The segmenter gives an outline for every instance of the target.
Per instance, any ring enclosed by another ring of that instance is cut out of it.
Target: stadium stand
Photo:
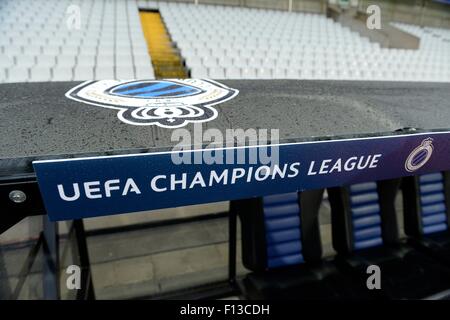
[[[92,1],[78,2],[74,12],[70,11],[71,1],[60,1],[0,1],[0,82],[50,81],[62,81],[111,78],[127,79],[132,78],[154,78],[153,69],[140,23],[138,9],[135,2],[121,1]],[[81,18],[77,26],[77,7]],[[74,13],[74,20],[68,19]]]
[[[450,81],[450,31],[444,29],[424,28],[398,24],[399,27],[420,37],[422,41],[420,50],[381,49],[378,43],[373,43],[358,34],[323,16],[305,13],[293,13],[271,10],[260,10],[222,6],[194,5],[175,3],[160,3],[159,8],[173,40],[181,51],[192,77],[206,77],[220,79],[288,79],[376,80],[397,81]]]
[[[427,28],[397,23],[396,27],[420,37],[421,45],[419,50],[385,49],[332,20],[316,14],[298,13],[222,6],[200,5],[177,3],[159,3],[159,9],[172,39],[179,48],[192,77],[222,79],[318,79],[351,80],[422,81],[450,81],[450,31],[445,29]],[[5,1],[0,4],[1,37],[0,42],[0,82],[41,81],[59,81],[114,78],[154,78],[155,76],[140,23],[137,1],[82,2],[80,6],[82,19],[80,28],[66,26],[70,1]],[[40,27],[32,30],[28,29],[30,23]]]
[[[397,27],[421,38],[420,50],[387,49],[321,15],[235,7],[161,2],[153,6],[158,7],[171,38],[180,51],[192,78],[233,79],[317,79],[350,80],[421,81],[450,82],[450,31],[445,29],[428,28],[396,23]],[[140,22],[137,2],[132,1],[82,2],[80,6],[82,19],[80,28],[66,25],[67,21],[69,1],[35,1],[29,6],[23,6],[24,1],[5,1],[0,4],[0,34],[0,82],[43,81],[59,81],[114,78],[154,78],[155,75]],[[183,75],[183,71],[174,71],[173,76]],[[172,52],[174,62],[178,64],[178,57]],[[40,28],[28,28],[32,24]]]

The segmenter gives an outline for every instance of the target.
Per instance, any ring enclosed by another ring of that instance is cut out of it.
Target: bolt
[[[25,202],[26,198],[26,194],[23,191],[19,190],[14,190],[9,193],[9,199],[15,203],[21,203]]]

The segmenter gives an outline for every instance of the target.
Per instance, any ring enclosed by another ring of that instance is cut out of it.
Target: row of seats
[[[0,82],[24,82],[57,81],[82,81],[88,79],[100,80],[107,79],[150,79],[154,78],[154,74],[153,69],[144,67],[122,66],[118,65],[114,66],[105,66],[101,65],[93,66],[79,66],[75,67],[65,66],[66,65],[51,67],[38,65],[33,67],[15,66],[4,68],[0,67]]]
[[[229,67],[193,67],[191,70],[191,77],[196,78],[227,79],[294,79],[335,80],[367,80],[390,81],[437,81],[446,82],[450,74],[450,70],[438,70],[432,74],[430,68],[420,69],[408,68],[406,67],[399,70],[385,69],[379,69],[375,66],[371,67],[363,66],[352,67],[351,71],[347,68],[328,68],[324,65],[306,65],[303,67],[298,66],[292,67],[285,66],[272,68],[240,67],[233,66]]]
[[[450,172],[440,172],[413,177],[364,183],[328,189],[332,220],[332,242],[337,255],[333,258],[323,259],[318,214],[324,190],[316,190],[270,196],[232,202],[231,209],[238,213],[241,221],[243,262],[245,267],[253,271],[242,282],[244,293],[249,298],[319,298],[418,299],[434,297],[447,298],[450,287]],[[369,265],[378,265],[381,269],[381,290],[368,290],[366,285],[367,275],[366,270]],[[395,203],[399,188],[403,194],[404,227],[408,240],[407,244],[400,238]]]
[[[367,61],[366,59],[354,55],[352,60],[345,57],[341,58],[322,56],[303,55],[299,54],[294,58],[288,58],[284,56],[280,56],[277,58],[272,57],[250,56],[252,57],[238,55],[233,58],[227,56],[218,58],[211,56],[204,56],[202,59],[197,56],[187,58],[186,61],[193,67],[203,66],[210,67],[220,66],[225,67],[235,66],[240,67],[258,67],[263,66],[267,68],[284,67],[299,67],[312,66],[316,67],[325,66],[330,69],[335,67],[337,68],[344,67],[350,69],[360,66],[365,68],[373,66],[379,69],[387,69],[392,70],[393,68],[400,70],[403,68],[408,69],[412,68],[417,69],[427,69],[434,68],[442,70],[450,70],[450,62],[444,62],[440,63],[432,62],[415,63],[411,62],[402,62],[398,60],[384,61],[380,58]]]
[[[110,66],[119,65],[128,66],[151,67],[151,63],[147,60],[147,55],[121,55],[119,54],[115,56],[110,54],[101,55],[85,54],[76,55],[74,54],[62,54],[58,55],[42,54],[34,56],[35,55],[23,55],[19,54],[15,55],[0,54],[0,67],[9,67],[14,65],[26,67],[31,67],[35,65],[44,66],[55,66],[55,65],[68,67],[81,66],[99,66],[97,65]]]
[[[40,44],[21,45],[15,40],[13,45],[8,43],[4,44],[0,43],[0,52],[7,54],[42,54],[62,54],[97,53],[97,51],[107,51],[104,53],[112,54],[116,53],[121,54],[129,54],[137,52],[144,54],[147,52],[145,43],[138,46],[133,46],[128,43],[116,42],[100,43],[99,45],[63,43],[59,44],[48,44],[44,43]]]

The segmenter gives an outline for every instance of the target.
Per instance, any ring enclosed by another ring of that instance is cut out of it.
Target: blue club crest
[[[162,81],[152,81],[140,82],[140,81],[122,84],[113,88],[108,92],[112,95],[127,97],[146,99],[169,98],[177,98],[195,95],[200,93],[204,90],[193,86],[164,80]]]
[[[167,128],[174,128],[181,127],[189,123],[210,121],[217,117],[217,110],[211,106],[231,99],[238,94],[238,90],[230,88],[215,81],[203,79],[169,79],[165,80],[141,80],[123,81],[113,80],[87,81],[68,91],[65,96],[73,100],[89,104],[118,110],[118,118],[123,122],[134,125],[155,125]]]
[[[422,141],[420,145],[413,150],[409,155],[405,162],[405,169],[409,172],[413,172],[419,169],[427,163],[431,157],[434,149],[432,142],[433,142],[433,138],[427,138]]]

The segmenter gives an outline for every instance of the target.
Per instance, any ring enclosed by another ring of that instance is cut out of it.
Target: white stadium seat
[[[209,78],[216,79],[225,79],[225,72],[224,68],[220,67],[214,67],[209,69]]]
[[[194,78],[207,78],[209,77],[208,73],[208,69],[206,67],[198,66],[194,66],[191,70],[191,77]]]
[[[135,73],[136,79],[153,79],[154,77],[154,72],[152,68],[150,67],[136,67],[135,69]]]
[[[55,63],[59,66],[63,66],[74,67],[76,63],[76,57],[75,55],[67,54],[61,54],[57,56],[57,63]]]
[[[6,69],[5,69],[2,67],[0,67],[0,82],[5,82],[7,80]]]
[[[257,77],[256,69],[254,68],[242,68],[241,70],[241,74],[243,79],[256,79]]]
[[[27,67],[17,66],[13,66],[15,67],[12,67],[7,70],[8,74],[8,82],[22,82],[29,81],[29,71]]]
[[[0,68],[6,68],[14,65],[14,60],[11,56],[5,55],[0,55]]]
[[[36,66],[30,69],[30,81],[50,81],[51,79],[51,71],[50,67],[40,66]]]
[[[94,67],[96,63],[96,59],[95,55],[91,54],[78,55],[76,65],[79,66],[85,66]]]
[[[128,66],[117,66],[116,64],[116,78],[119,79],[125,79],[123,80],[129,79],[133,79],[135,78],[134,74],[134,70],[132,67]]]
[[[37,63],[35,63],[39,66],[45,66],[52,67],[55,65],[56,61],[55,56],[43,55],[39,55],[37,58]]]
[[[240,68],[231,66],[227,68],[226,69],[225,74],[227,79],[241,79],[241,72]]]
[[[94,74],[95,80],[112,79],[116,78],[115,77],[114,73],[115,73],[114,67],[96,66]]]

